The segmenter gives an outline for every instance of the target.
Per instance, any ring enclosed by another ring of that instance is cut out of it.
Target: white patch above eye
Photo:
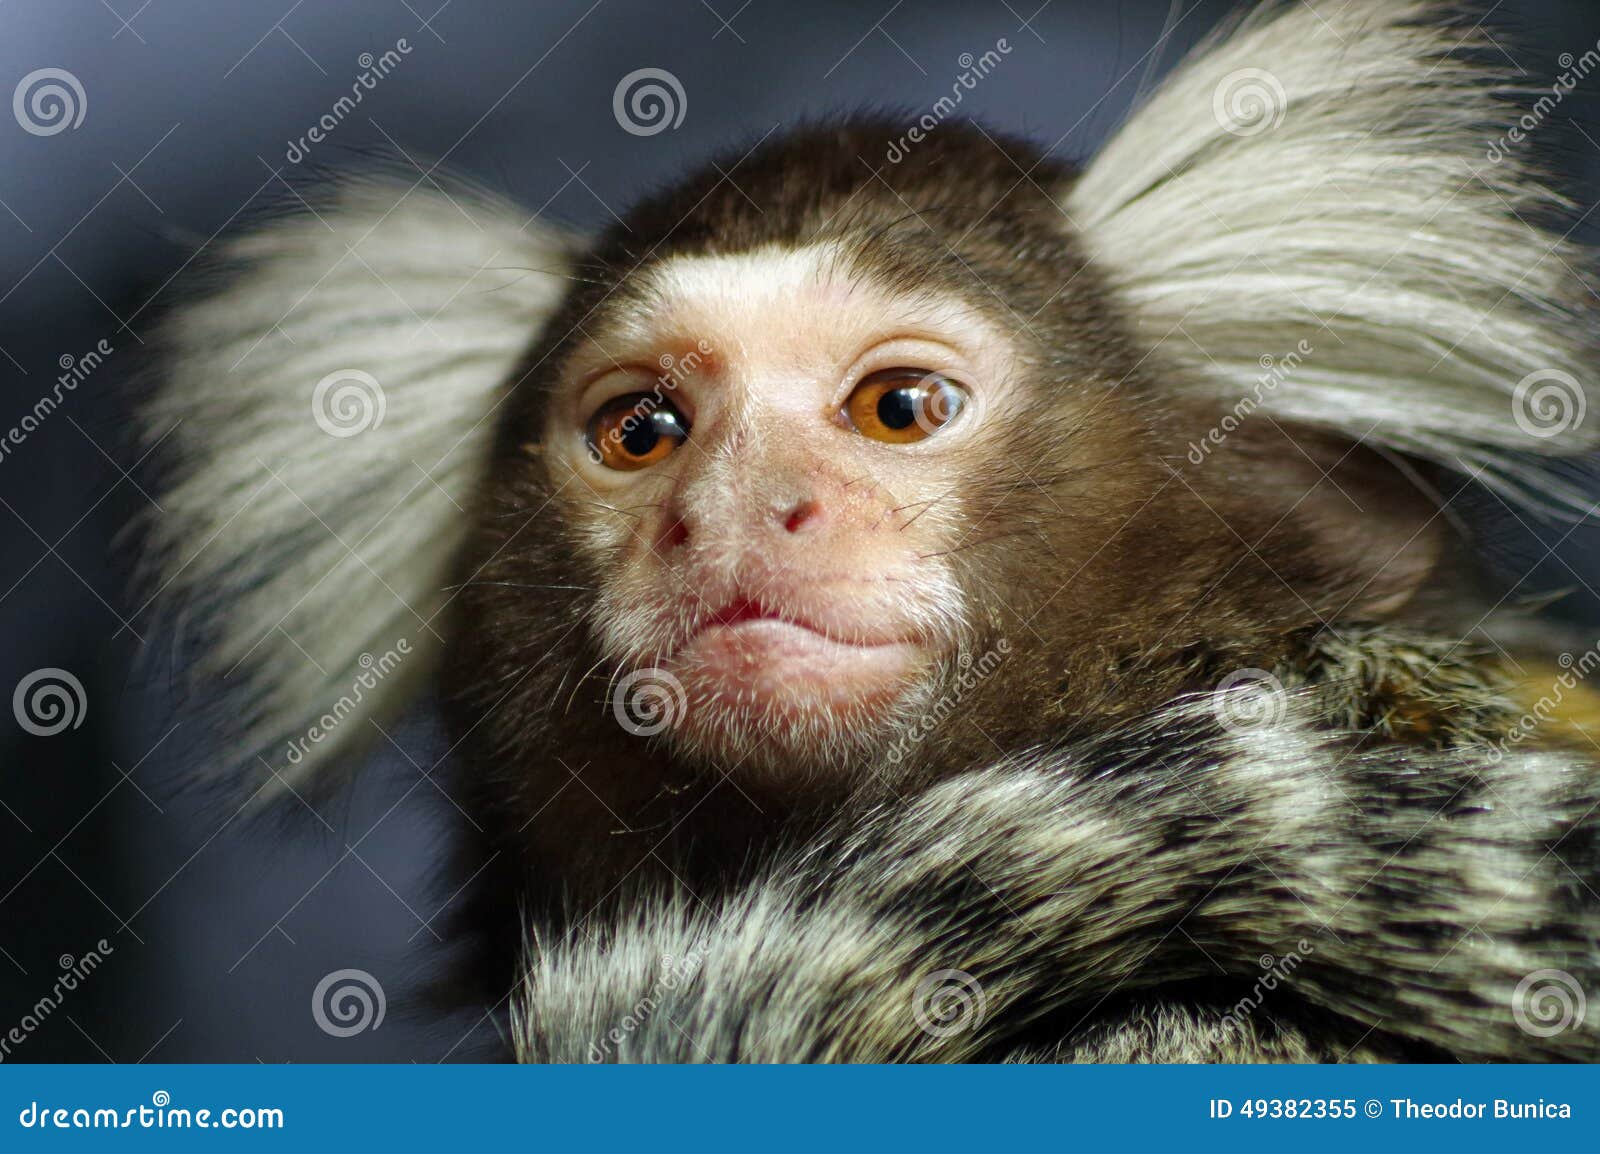
[[[795,248],[774,244],[736,254],[671,256],[640,275],[640,306],[622,307],[592,329],[593,343],[576,355],[568,370],[576,380],[600,380],[611,370],[666,365],[685,348],[700,349],[712,371],[755,389],[780,388],[785,401],[823,404],[855,374],[904,365],[944,372],[970,384],[976,378],[995,382],[1009,375],[1010,340],[960,296],[894,290],[851,266],[847,249],[840,242],[823,242]]]
[[[661,302],[659,308],[631,316],[625,324],[628,337],[646,342],[707,341],[724,361],[768,361],[789,351],[806,360],[823,353],[832,359],[854,355],[856,345],[887,325],[928,324],[895,297],[850,271],[842,247],[835,243],[820,243],[798,248],[773,245],[738,254],[673,256],[643,275],[647,299]]]
[[[853,286],[845,270],[843,249],[836,243],[819,243],[796,248],[775,244],[738,254],[671,256],[646,275],[646,288],[667,300],[706,304],[749,304],[781,300],[798,292],[835,292],[845,297]]]
[[[797,248],[774,244],[736,254],[672,256],[641,275],[646,297],[660,306],[635,313],[617,328],[627,336],[664,336],[686,325],[765,321],[770,327],[762,330],[780,336],[793,326],[782,325],[782,319],[826,318],[841,339],[891,331],[917,333],[956,344],[992,340],[997,334],[979,312],[957,294],[926,290],[913,294],[877,283],[870,274],[852,268],[847,248],[839,242],[821,242]]]

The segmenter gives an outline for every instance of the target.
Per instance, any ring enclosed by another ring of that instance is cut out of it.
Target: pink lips
[[[697,635],[714,626],[734,626],[746,622],[770,620],[796,626],[826,636],[826,631],[804,620],[774,612],[757,601],[742,596],[700,621],[693,632]]]
[[[733,625],[745,621],[778,616],[766,610],[757,602],[744,598],[740,598],[719,610],[702,623],[701,628],[711,625]]]
[[[774,635],[783,630],[803,632],[842,648],[870,649],[911,643],[905,630],[886,626],[883,622],[867,623],[842,600],[819,601],[796,610],[785,597],[780,602],[786,607],[781,611],[773,607],[773,601],[739,594],[714,611],[700,616],[684,638],[687,645],[699,641],[709,631],[725,629],[741,631],[740,626],[756,626]]]
[[[867,633],[846,620],[829,629],[826,611],[820,616],[775,612],[771,605],[741,594],[698,621],[675,656],[674,667],[693,697],[704,699],[735,699],[747,701],[749,708],[775,709],[780,713],[815,710],[859,709],[893,695],[918,661],[917,647],[897,636]]]

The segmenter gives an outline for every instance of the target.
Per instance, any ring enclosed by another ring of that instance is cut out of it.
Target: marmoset
[[[491,1001],[512,1002],[518,1055],[536,1061],[1600,1059],[1600,751],[1583,730],[1578,671],[1541,673],[1494,641],[1497,614],[1447,508],[1468,483],[1514,505],[1583,512],[1589,501],[1559,464],[1600,442],[1582,410],[1594,351],[1590,259],[1560,229],[1565,206],[1523,152],[1490,147],[1514,112],[1480,31],[1427,0],[1266,5],[1195,50],[1083,166],[978,124],[945,119],[906,143],[901,119],[872,114],[809,124],[733,149],[591,238],[572,235],[484,193],[354,179],[233,242],[209,286],[168,320],[163,382],[146,423],[177,445],[149,566],[203,644],[198,674],[248,679],[231,716],[259,795],[332,787],[370,733],[435,678],[451,725],[450,789],[484,829],[497,863],[474,906]]]

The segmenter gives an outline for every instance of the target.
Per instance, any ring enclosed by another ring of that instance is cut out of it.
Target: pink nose
[[[765,517],[769,517],[768,526],[777,523],[784,528],[784,533],[797,533],[808,528],[817,528],[822,519],[822,503],[809,498],[785,498],[766,505]],[[685,511],[666,521],[656,539],[656,551],[664,554],[684,546],[699,531],[698,518],[691,512]],[[760,521],[749,527],[760,529]],[[733,531],[733,525],[727,525]]]
[[[816,521],[820,517],[821,507],[816,502],[808,499],[795,504],[780,514],[786,531],[794,533],[809,523]]]
[[[795,502],[781,502],[771,506],[771,514],[774,520],[781,524],[786,533],[796,533],[819,522],[822,515],[822,506],[817,502],[808,498]],[[686,545],[691,535],[690,517],[681,516],[668,522],[657,539],[656,548],[663,553]]]

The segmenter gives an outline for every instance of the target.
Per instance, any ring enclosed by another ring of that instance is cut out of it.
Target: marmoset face
[[[681,686],[686,702],[670,740],[726,764],[764,744],[787,758],[849,748],[923,706],[936,676],[973,638],[975,621],[950,557],[976,527],[966,479],[1004,450],[1005,429],[1026,415],[1017,349],[1009,334],[959,298],[942,293],[900,294],[852,271],[837,244],[823,243],[729,255],[673,257],[651,270],[639,287],[659,308],[607,310],[564,364],[550,405],[544,439],[554,484],[593,497],[570,513],[583,548],[604,576],[594,614],[599,650],[617,670],[651,669]]]

